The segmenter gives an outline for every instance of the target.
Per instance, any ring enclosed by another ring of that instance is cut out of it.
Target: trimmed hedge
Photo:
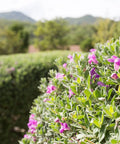
[[[54,59],[59,56],[64,56],[68,55],[69,52],[65,51],[64,52],[60,51],[54,51],[52,52],[45,52],[34,54],[24,54],[5,56],[1,56],[0,59],[0,116],[0,142],[5,143],[3,144],[13,143],[17,143],[17,140],[21,138],[22,134],[25,130],[27,128],[26,125],[28,118],[29,112],[32,102],[36,97],[39,93],[39,91],[37,87],[39,84],[39,80],[43,77],[48,77],[48,71],[51,69],[57,69],[57,68],[54,64]]]

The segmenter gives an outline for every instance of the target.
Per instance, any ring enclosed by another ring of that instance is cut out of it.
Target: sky
[[[36,20],[49,19],[53,19],[57,17],[79,17],[83,16],[87,14],[90,14],[94,16],[99,16],[107,18],[118,19],[120,19],[120,0],[0,0],[0,12],[18,11],[22,12],[27,15],[35,19]]]

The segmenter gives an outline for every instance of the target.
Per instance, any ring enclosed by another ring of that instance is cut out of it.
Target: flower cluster
[[[118,56],[113,55],[112,57],[108,59],[108,62],[113,63],[114,63],[114,67],[115,71],[118,71],[120,67],[120,58],[116,57]]]
[[[96,55],[93,53],[92,53],[88,55],[88,60],[89,58],[88,62],[90,65],[93,61],[94,64],[98,64],[98,62],[96,58]]]
[[[55,78],[59,80],[62,80],[63,79],[65,75],[60,73],[57,73]]]
[[[49,94],[52,93],[55,89],[56,91],[56,87],[52,85],[51,85],[47,87],[47,92],[45,92]]]
[[[97,79],[101,76],[100,75],[96,73],[95,68],[96,67],[92,68],[90,72],[91,78],[92,80],[93,76],[96,80]]]
[[[33,114],[31,114],[29,118],[28,127],[29,128],[28,133],[30,134],[26,134],[25,133],[24,138],[29,139],[33,139],[31,140],[36,141],[36,137],[35,139],[34,135],[36,131],[36,128],[38,124],[37,120],[35,120],[35,115]],[[31,134],[32,134],[32,135],[31,136]]]
[[[70,130],[70,128],[69,128],[67,123],[64,123],[60,122],[59,118],[56,118],[54,121],[54,122],[59,123],[60,123],[61,127],[62,128],[58,131],[61,133],[62,133],[67,130]]]

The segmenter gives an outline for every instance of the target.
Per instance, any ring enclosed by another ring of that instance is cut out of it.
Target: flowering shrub
[[[71,53],[68,51],[53,51],[51,52],[43,52],[32,54],[19,54],[4,56],[0,56],[0,142],[4,144],[14,144],[18,143],[18,139],[21,139],[22,135],[27,128],[26,122],[27,123],[29,115],[29,111],[31,107],[33,101],[40,93],[39,89],[38,91],[39,80],[44,77],[49,77],[48,73],[50,69],[56,69],[57,71],[57,67],[54,63],[54,61],[57,57],[64,56],[63,60],[67,59],[67,55]]]
[[[28,124],[29,128],[28,132],[20,142],[20,144],[76,144],[115,144],[120,143],[120,128],[119,124],[120,118],[120,70],[120,41],[118,40],[115,41],[111,40],[103,45],[99,44],[96,45],[96,49],[92,49],[88,55],[83,55],[76,53],[73,56],[69,54],[67,62],[63,64],[61,58],[57,59],[56,61],[59,66],[59,74],[56,71],[50,70],[50,76],[48,85],[46,79],[41,79],[41,84],[39,88],[43,91],[43,94],[37,98],[34,102],[34,106],[32,107],[30,119]],[[32,115],[33,116],[32,120],[31,119]]]

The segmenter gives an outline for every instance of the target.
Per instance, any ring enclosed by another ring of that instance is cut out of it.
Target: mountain
[[[63,19],[69,23],[69,24],[74,25],[88,24],[93,24],[100,20],[105,19],[100,17],[95,17],[91,15],[85,15],[85,16],[78,18],[74,18],[68,17]]]
[[[12,21],[10,20],[15,21],[30,22],[33,23],[35,22],[35,20],[31,18],[28,16],[27,16],[24,14],[20,12],[14,11],[10,11],[12,12],[8,12],[0,13],[0,20],[9,20]]]

